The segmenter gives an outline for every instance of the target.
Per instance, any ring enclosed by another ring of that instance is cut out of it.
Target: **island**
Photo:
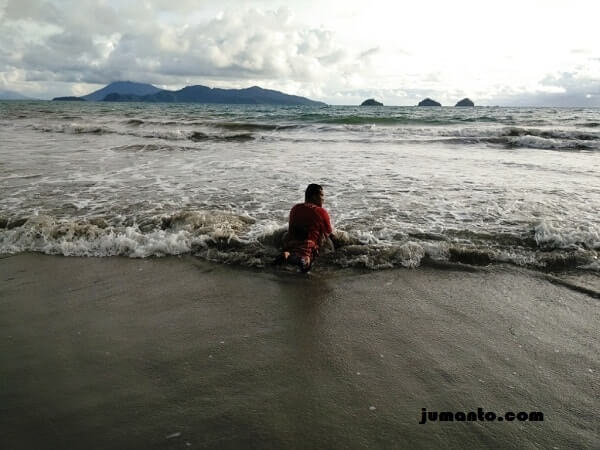
[[[86,99],[81,97],[71,96],[66,96],[62,97],[56,97],[51,100],[55,101],[86,101]]]
[[[128,81],[115,81],[100,89],[82,97],[86,100],[95,101],[103,101],[107,95],[113,94],[132,95],[138,96],[151,95],[161,91],[161,89],[151,84]]]
[[[379,102],[372,98],[364,101],[360,106],[383,106],[383,103]]]
[[[158,88],[152,85],[127,81],[112,82],[103,88],[82,97],[58,97],[53,100],[62,101],[79,101],[83,100],[113,102],[145,102],[156,103],[161,102],[174,103],[247,104],[289,105],[328,106],[324,103],[299,96],[286,94],[282,92],[262,88],[255,86],[243,89],[230,89],[212,88],[200,85],[190,86],[174,91]]]
[[[465,98],[456,103],[455,107],[473,107],[475,106],[473,102],[468,98]]]
[[[429,98],[427,98],[419,102],[418,106],[442,106],[440,103]]]

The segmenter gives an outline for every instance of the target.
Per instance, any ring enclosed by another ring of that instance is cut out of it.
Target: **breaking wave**
[[[105,134],[118,133],[118,131],[106,126],[90,124],[77,124],[74,123],[70,124],[59,124],[45,125],[41,124],[37,125],[32,125],[31,128],[38,131],[53,133],[78,134]]]
[[[215,141],[235,141],[240,142],[252,140],[255,138],[251,133],[243,133],[228,135],[212,135],[197,131],[192,133],[189,137],[190,141],[197,142],[210,140]]]
[[[593,129],[595,122],[587,122],[584,129],[542,128],[495,125],[492,117],[452,117],[436,118],[353,115],[339,116],[323,114],[306,114],[301,116],[305,123],[272,123],[233,121],[161,121],[132,118],[116,123],[45,123],[29,125],[33,129],[42,132],[97,135],[114,134],[150,139],[158,139],[170,141],[187,140],[194,142],[247,142],[259,139],[264,140],[300,142],[333,142],[410,144],[417,145],[437,143],[452,145],[485,145],[509,148],[526,148],[552,150],[580,150],[595,151],[600,150],[600,132]],[[489,122],[478,125],[473,122]]]
[[[514,127],[488,128],[467,127],[455,129],[443,129],[432,133],[432,140],[440,141],[440,138],[445,138],[444,142],[456,144],[470,144],[479,143],[500,145],[511,148],[523,147],[528,148],[551,149],[600,149],[600,132],[584,132],[576,130],[545,129]]]
[[[183,151],[198,150],[198,148],[189,146],[182,145],[178,145],[150,143],[143,143],[141,144],[136,144],[124,145],[110,148],[111,150],[121,152],[121,151],[138,152],[153,152],[166,151],[170,152],[175,151]]]
[[[207,122],[206,124],[217,128],[221,128],[226,130],[243,131],[265,131],[286,130],[295,129],[301,127],[300,125],[284,125],[272,124],[256,123],[234,122]]]
[[[122,121],[125,125],[133,127],[146,126],[165,126],[167,127],[171,126],[190,127],[198,126],[224,130],[237,131],[246,131],[250,132],[257,131],[265,131],[288,130],[302,127],[302,125],[296,124],[273,124],[263,123],[241,122],[198,121],[192,121],[186,120],[178,121],[170,120],[166,121],[154,120],[145,120],[135,118]]]
[[[164,140],[189,140],[195,142],[209,141],[222,142],[242,142],[256,139],[251,133],[221,134],[213,134],[197,131],[192,131],[180,129],[165,129],[130,131],[131,130],[120,131],[107,126],[97,125],[73,124],[54,124],[52,125],[32,125],[32,128],[38,131],[53,133],[78,134],[93,134],[97,135],[110,134],[115,134],[135,136],[145,138],[156,138]],[[128,122],[139,125],[139,121],[136,119]]]
[[[70,256],[124,256],[136,258],[171,255],[190,254],[215,262],[260,267],[268,266],[277,255],[287,226],[272,222],[262,223],[251,217],[215,211],[186,210],[167,214],[143,216],[123,222],[100,217],[76,220],[67,220],[45,215],[22,218],[0,219],[0,253],[17,253],[29,251]],[[478,233],[466,230],[449,230],[445,234],[425,233],[396,234],[392,240],[368,239],[364,232],[337,230],[332,241],[323,247],[317,264],[322,267],[359,267],[376,270],[398,267],[414,268],[428,261],[446,261],[478,266],[500,263],[507,263],[550,271],[559,271],[575,269],[599,270],[600,236],[597,229],[567,231],[543,221],[520,236],[507,233]]]
[[[138,126],[144,124],[144,121],[140,119],[130,119],[125,122],[127,125]]]

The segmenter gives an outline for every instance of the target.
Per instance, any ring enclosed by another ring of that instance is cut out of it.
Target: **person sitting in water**
[[[288,233],[284,236],[283,253],[277,258],[276,263],[291,263],[299,266],[302,272],[306,272],[310,270],[313,260],[318,254],[322,241],[333,232],[328,212],[323,207],[324,195],[322,186],[315,184],[309,184],[305,192],[305,202],[297,204],[290,210]]]

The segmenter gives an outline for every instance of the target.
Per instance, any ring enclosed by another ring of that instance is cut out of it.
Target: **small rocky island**
[[[469,98],[465,98],[456,103],[455,107],[473,107],[475,106],[473,102]]]
[[[364,101],[360,106],[383,106],[383,103],[381,103],[372,98]]]
[[[418,106],[442,106],[440,103],[429,98],[427,98],[419,102]]]

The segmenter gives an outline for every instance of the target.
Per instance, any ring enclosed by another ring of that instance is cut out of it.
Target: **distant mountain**
[[[8,90],[0,90],[0,100],[33,100],[32,98],[28,97],[16,92]]]
[[[211,88],[200,85],[189,86],[177,91],[161,90],[159,92],[143,95],[129,93],[123,94],[114,92],[104,97],[104,101],[123,102],[162,102],[195,103],[240,104],[258,104],[291,105],[325,106],[325,103],[311,100],[304,97],[286,94],[278,91],[265,89],[255,86],[243,89],[229,89]]]
[[[141,83],[126,81],[117,81],[109,84],[103,88],[81,97],[86,100],[95,101],[102,101],[107,95],[112,94],[128,95],[143,96],[157,93],[162,90],[150,84]]]

